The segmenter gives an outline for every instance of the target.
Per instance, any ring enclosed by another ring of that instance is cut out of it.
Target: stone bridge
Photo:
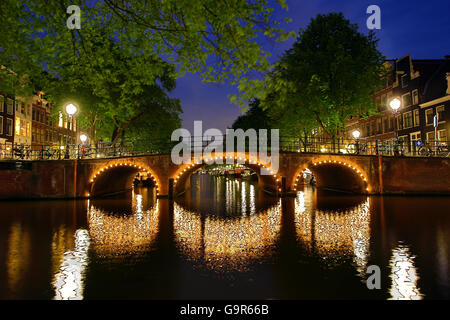
[[[131,189],[134,178],[139,171],[145,171],[152,177],[158,197],[176,197],[189,187],[190,177],[193,172],[205,165],[206,160],[239,161],[257,173],[259,186],[270,193],[281,196],[295,193],[301,178],[302,173],[307,167],[315,176],[318,187],[326,188],[361,194],[450,194],[450,158],[387,157],[383,156],[320,154],[289,152],[282,152],[279,156],[279,170],[269,175],[261,175],[261,168],[265,166],[256,159],[252,159],[248,153],[242,154],[230,153],[211,157],[199,164],[194,163],[175,165],[171,160],[170,154],[151,155],[101,159],[34,161],[1,161],[0,166],[0,199],[47,198],[87,198],[116,193]],[[270,173],[271,168],[266,166]]]

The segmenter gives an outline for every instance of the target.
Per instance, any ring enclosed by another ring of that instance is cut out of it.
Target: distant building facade
[[[19,144],[30,145],[32,142],[31,130],[32,122],[32,99],[17,98],[15,102],[15,125],[14,144]]]
[[[38,92],[36,96],[33,98],[32,109],[32,144],[37,145],[43,145],[56,146],[54,145],[65,146],[71,144],[76,144],[76,117],[74,116],[70,118],[65,114],[59,112],[55,115],[52,111],[54,106],[47,102],[43,97],[44,92]]]
[[[357,129],[361,132],[361,139],[380,140],[391,140],[397,137],[402,140],[406,152],[415,153],[418,147],[418,141],[429,143],[435,143],[435,135],[439,142],[445,143],[449,140],[450,124],[450,115],[448,111],[450,107],[450,56],[446,56],[445,59],[412,59],[410,55],[394,61],[387,61],[392,67],[392,71],[388,76],[383,89],[373,94],[378,110],[378,115],[371,116],[365,119],[361,117],[355,117],[349,120],[345,128],[345,137],[350,139],[353,131]],[[389,104],[395,97],[401,101],[401,106],[395,115]],[[436,114],[438,121],[436,131],[433,124],[433,119]]]

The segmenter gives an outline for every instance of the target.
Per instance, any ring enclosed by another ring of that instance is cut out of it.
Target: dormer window
[[[403,75],[401,77],[401,82],[402,88],[404,88],[408,86],[407,78],[407,74]]]

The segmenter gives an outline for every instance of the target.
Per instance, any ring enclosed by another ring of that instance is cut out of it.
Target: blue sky
[[[425,1],[413,0],[385,0],[381,1],[349,0],[286,0],[290,10],[276,10],[275,14],[279,20],[285,17],[292,18],[292,22],[283,26],[289,31],[296,31],[307,26],[311,18],[315,17],[319,13],[342,12],[347,19],[358,25],[361,32],[367,33],[366,21],[369,16],[366,12],[368,5],[378,5],[381,10],[381,29],[375,31],[379,40],[379,49],[386,58],[391,59],[400,58],[407,54],[411,54],[414,59],[442,58],[446,55],[450,55],[450,0],[429,0]],[[182,126],[193,133],[193,120],[203,120],[203,130],[210,128],[217,128],[223,131],[241,114],[238,106],[229,102],[229,96],[237,92],[235,88],[228,85],[219,85],[208,83],[202,83],[200,75],[188,74],[177,81],[177,89],[170,95],[180,98],[184,112],[182,116],[183,122]],[[282,43],[265,45],[265,49],[271,52],[273,61],[292,45],[293,39]]]

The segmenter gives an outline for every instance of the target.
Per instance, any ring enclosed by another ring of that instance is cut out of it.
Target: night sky
[[[372,1],[358,0],[287,0],[289,11],[280,9],[275,12],[279,21],[286,17],[292,18],[292,23],[281,25],[288,31],[297,31],[301,28],[305,28],[311,19],[319,13],[342,12],[347,19],[358,25],[361,32],[367,33],[366,21],[369,16],[366,12],[368,5],[378,5],[381,10],[381,30],[375,30],[379,40],[379,49],[387,59],[397,59],[411,53],[413,59],[440,59],[450,54],[450,0],[376,0]],[[170,95],[180,98],[184,112],[182,116],[183,122],[182,126],[193,133],[193,120],[203,120],[203,131],[210,128],[218,128],[224,132],[241,113],[237,105],[230,103],[228,97],[238,91],[229,85],[219,85],[208,83],[202,83],[200,75],[188,74],[177,81],[177,89]],[[263,43],[264,49],[272,53],[272,62],[277,61],[279,56],[292,46],[293,40],[291,39],[282,43]]]

